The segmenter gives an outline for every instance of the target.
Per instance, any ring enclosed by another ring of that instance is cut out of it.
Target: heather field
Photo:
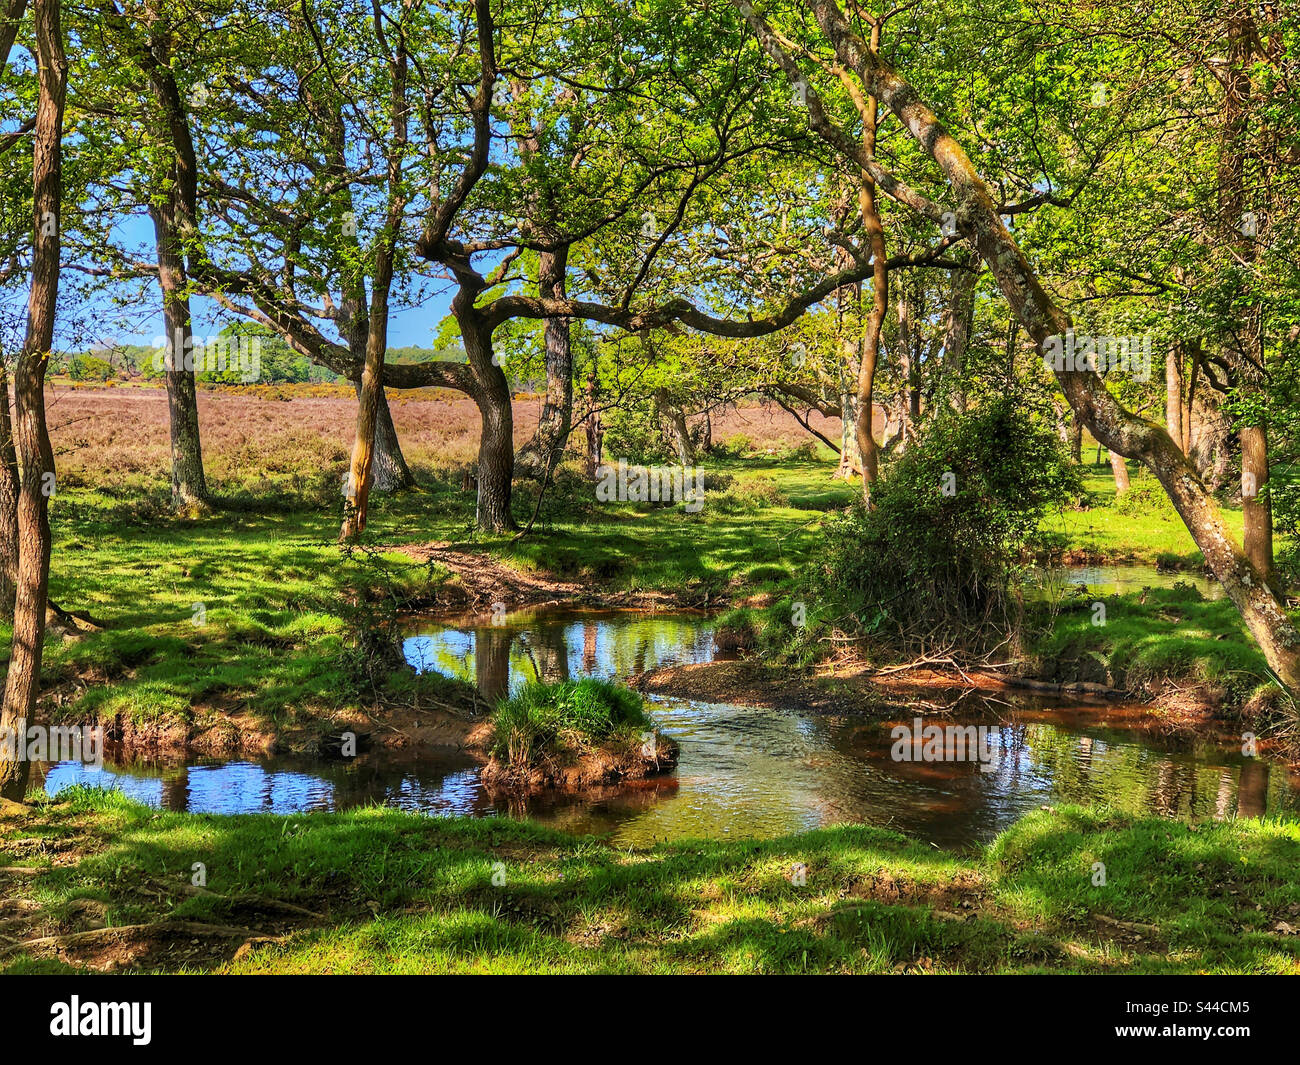
[[[356,398],[350,386],[283,385],[231,390],[200,390],[198,402],[207,477],[217,493],[331,503],[345,471],[356,424]],[[46,393],[60,486],[86,489],[120,498],[138,494],[164,501],[168,488],[168,419],[166,394],[160,387],[94,387],[55,382]],[[390,407],[406,459],[419,480],[473,464],[477,453],[480,418],[474,402],[461,394],[435,389],[389,392]],[[732,408],[714,418],[714,439],[720,443],[742,439],[746,450],[762,456],[796,447],[812,439],[787,412],[772,403]],[[514,434],[517,447],[536,430],[541,400],[524,396],[514,404]],[[830,439],[839,439],[839,420],[811,413],[811,424]]]

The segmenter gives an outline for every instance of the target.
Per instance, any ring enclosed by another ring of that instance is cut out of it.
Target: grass
[[[1129,463],[1131,492],[1148,505],[1125,504],[1122,498],[1116,501],[1114,480],[1108,464],[1101,467],[1091,465],[1085,449],[1084,486],[1089,505],[1086,509],[1068,510],[1052,515],[1044,524],[1044,532],[1056,538],[1062,548],[1099,561],[1169,566],[1173,568],[1194,568],[1204,565],[1204,560],[1181,519],[1168,501],[1155,476],[1134,462]],[[1220,506],[1221,511],[1230,530],[1239,542],[1242,535],[1242,513],[1239,507]]]
[[[494,735],[493,753],[507,765],[525,767],[544,757],[561,759],[594,746],[631,743],[644,732],[653,730],[654,724],[645,711],[640,696],[626,688],[594,678],[550,684],[535,682],[528,684],[516,694],[502,701],[493,715]]]
[[[248,973],[557,972],[688,973],[898,972],[1300,972],[1300,938],[1289,931],[1300,912],[1300,823],[1245,819],[1197,826],[1071,806],[1034,812],[971,856],[939,852],[881,828],[837,827],[769,841],[692,841],[628,851],[507,819],[434,818],[375,808],[335,814],[222,817],[159,813],[109,793],[81,791],[0,823],[7,860],[39,870],[21,878],[0,869],[0,894],[9,898],[17,886],[39,909],[25,911],[21,938],[75,931],[91,909],[111,926],[178,920],[248,926],[285,939],[233,956],[237,941],[194,957],[186,932],[178,964],[164,948],[131,967]],[[0,955],[0,972],[67,972],[73,965],[19,949]],[[275,918],[277,901],[320,911],[319,920]],[[209,895],[186,892],[195,861],[207,867]],[[1097,862],[1105,866],[1105,884],[1097,884]]]
[[[375,679],[356,670],[356,630],[374,622],[373,590],[396,606],[425,603],[450,576],[447,570],[415,564],[394,546],[444,540],[518,569],[579,581],[608,594],[666,593],[695,606],[767,592],[780,602],[804,597],[825,516],[856,499],[859,485],[835,479],[832,453],[767,440],[744,456],[728,450],[703,461],[716,483],[697,515],[676,506],[593,503],[589,486],[561,481],[543,504],[537,529],[522,540],[473,533],[474,499],[454,470],[428,466],[426,441],[410,441],[421,490],[373,500],[369,536],[382,553],[342,557],[335,543],[339,508],[334,462],[347,458],[338,447],[319,465],[303,441],[332,439],[355,408],[348,400],[209,396],[213,412],[239,413],[214,425],[213,463],[224,506],[211,517],[192,520],[172,516],[165,508],[165,434],[134,449],[100,389],[60,397],[67,433],[89,433],[84,444],[67,438],[53,514],[52,596],[63,608],[87,612],[105,628],[74,642],[48,638],[43,680],[50,715],[83,722],[119,718],[145,729],[199,730],[212,725],[274,735],[326,729],[332,720],[376,699]],[[1172,559],[1191,564],[1198,556],[1186,531],[1168,508],[1116,506],[1108,467],[1088,469],[1089,508],[1052,517],[1048,529],[1068,551],[1148,562]],[[1177,627],[1155,609],[1115,603],[1114,644],[1097,649],[1155,666],[1159,657],[1190,653]],[[1253,668],[1254,653],[1229,607],[1207,607],[1195,653],[1207,672]],[[159,395],[130,397],[132,416],[147,430],[166,408]],[[455,403],[411,403],[420,431],[452,416]],[[407,694],[411,678],[397,668],[378,680],[378,695]],[[515,511],[521,519],[532,512],[536,489],[520,482]],[[1067,617],[1056,643],[1082,635]],[[1134,469],[1134,492],[1150,486],[1152,477]],[[267,442],[260,450],[246,423],[262,426]],[[457,413],[458,425],[438,432],[471,432],[471,422]],[[1227,511],[1229,522],[1239,529],[1240,512]]]
[[[222,717],[239,716],[243,725],[275,734],[317,726],[344,710],[371,702],[374,693],[348,669],[356,627],[367,622],[365,589],[411,607],[427,600],[450,575],[444,568],[418,565],[395,549],[344,557],[336,544],[339,504],[332,496],[243,499],[207,518],[185,519],[166,515],[151,497],[74,486],[60,491],[53,502],[51,598],[65,608],[89,614],[104,630],[69,643],[49,635],[43,670],[44,690],[60,695],[52,715],[83,722],[120,717],[141,727],[194,729]],[[629,503],[545,523],[522,541],[472,534],[474,500],[446,475],[425,478],[421,491],[373,498],[369,538],[380,546],[445,540],[494,556],[513,567],[590,580],[608,593],[668,590],[692,602],[707,602],[733,587],[792,581],[816,544],[819,510],[853,493],[852,486],[829,481],[824,465],[808,462],[784,470],[773,461],[731,459],[717,465],[735,477],[732,496],[747,501],[744,485],[760,480],[759,499],[777,477],[789,502],[763,510],[757,504],[690,515],[678,508],[646,510]],[[388,687],[410,684],[399,669],[387,681]],[[516,511],[522,516],[530,509],[525,488]],[[8,632],[0,625],[0,645],[7,647]]]
[[[1096,614],[1093,596],[1067,598],[1049,626],[1034,642],[1033,652],[1044,660],[1072,661],[1083,654],[1094,654],[1104,665],[1114,685],[1134,690],[1158,686],[1166,679],[1205,685],[1219,693],[1225,707],[1239,709],[1260,687],[1271,686],[1264,656],[1248,635],[1235,606],[1227,599],[1207,600],[1197,589],[1182,583],[1170,588],[1151,588],[1140,594],[1106,597],[1104,618]]]

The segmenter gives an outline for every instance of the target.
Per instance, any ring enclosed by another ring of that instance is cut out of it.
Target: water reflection
[[[1170,589],[1180,583],[1189,585],[1199,591],[1206,599],[1213,600],[1224,598],[1223,588],[1216,580],[1198,571],[1167,572],[1151,566],[1129,565],[1065,566],[1036,568],[1029,573],[1029,582],[1045,594],[1052,596],[1067,594],[1081,585],[1089,594],[1103,596],[1139,592],[1144,588]]]
[[[404,641],[405,658],[419,671],[434,670],[474,682],[491,701],[535,678],[554,683],[577,676],[621,678],[665,665],[712,661],[712,625],[702,616],[621,611],[523,611],[495,620],[489,615],[462,619],[453,624],[429,622]]]
[[[894,723],[676,700],[655,701],[653,715],[681,744],[680,764],[674,777],[581,796],[510,802],[489,797],[479,784],[476,763],[460,754],[383,755],[374,751],[348,763],[250,762],[110,765],[97,774],[67,762],[49,768],[45,786],[53,793],[73,782],[116,788],[156,807],[217,813],[330,811],[373,802],[434,814],[522,817],[639,846],[663,839],[778,835],[846,821],[887,825],[947,848],[984,841],[1042,803],[1077,802],[1193,820],[1296,812],[1298,799],[1283,768],[1227,750],[1169,750],[1128,726],[1137,716],[1120,707],[1059,709],[1024,700],[1011,709],[979,706],[972,697],[947,724],[997,724],[999,756],[994,772],[981,772],[978,762],[894,762],[890,726],[912,720],[905,706]],[[712,656],[709,624],[697,616],[551,613],[509,617],[504,624],[426,625],[406,642],[406,655],[419,668],[437,668],[502,694],[535,677],[622,676],[664,663],[706,661]]]

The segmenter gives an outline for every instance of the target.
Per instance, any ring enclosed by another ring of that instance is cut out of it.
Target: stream
[[[521,817],[566,830],[603,836],[626,846],[688,838],[770,837],[845,822],[888,826],[943,848],[965,848],[988,840],[1027,812],[1049,803],[1076,802],[1192,820],[1297,813],[1300,799],[1284,766],[1206,744],[1191,750],[1163,743],[1136,728],[1137,707],[1087,705],[974,693],[943,724],[996,726],[989,741],[995,761],[895,761],[890,728],[914,719],[905,703],[890,722],[853,715],[831,716],[652,697],[649,708],[658,725],[681,745],[680,763],[671,776],[575,796],[494,800],[479,784],[477,762],[457,752],[368,752],[349,762],[294,760],[108,761],[99,771],[71,761],[41,767],[51,795],[74,783],[115,788],[158,808],[220,814],[338,810],[373,803],[436,815]],[[703,616],[676,613],[540,610],[457,623],[431,621],[414,624],[404,643],[405,658],[418,670],[434,670],[475,682],[492,699],[538,676],[551,681],[590,675],[616,679],[664,665],[711,661],[713,625]],[[1083,583],[1102,585],[1107,575],[1099,572]]]

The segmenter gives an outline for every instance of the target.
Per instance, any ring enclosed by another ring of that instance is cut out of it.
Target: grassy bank
[[[238,972],[1300,972],[1300,824],[1236,820],[1196,827],[1075,808],[1042,810],[1016,824],[979,855],[952,856],[880,828],[840,827],[769,841],[701,841],[629,851],[503,819],[442,819],[375,809],[338,814],[214,817],[156,812],[112,795],[84,792],[0,820],[0,895],[8,915],[0,971],[31,974],[87,967]],[[189,887],[196,861],[206,867],[206,892]],[[1097,862],[1105,864],[1105,886],[1095,885]]]
[[[412,677],[397,665],[377,677],[355,637],[359,627],[391,624],[394,612],[433,604],[456,581],[445,565],[416,563],[396,546],[442,542],[513,571],[564,577],[609,595],[659,592],[686,603],[709,603],[737,588],[790,581],[809,557],[821,513],[853,493],[849,486],[829,480],[824,465],[761,460],[718,463],[733,481],[699,516],[674,508],[606,507],[556,491],[533,536],[520,541],[472,534],[474,498],[446,473],[429,476],[419,491],[373,498],[369,540],[378,551],[343,557],[336,543],[340,502],[330,493],[281,485],[228,496],[213,516],[190,521],[167,514],[164,499],[140,486],[113,492],[82,486],[60,490],[53,503],[52,599],[65,609],[89,615],[101,629],[66,640],[56,633],[48,635],[42,685],[50,716],[79,722],[121,720],[142,737],[227,733],[230,740],[328,731],[339,716],[387,698],[410,700]],[[521,484],[517,509],[521,518],[531,511],[529,486]]]
[[[1089,463],[1092,455],[1085,450],[1084,480],[1085,506],[1052,515],[1044,524],[1044,532],[1052,537],[1058,549],[1068,557],[1084,561],[1130,563],[1165,566],[1171,568],[1199,568],[1205,561],[1179,516],[1168,501],[1154,475],[1130,461],[1131,493],[1116,500],[1114,480],[1109,465],[1098,467]],[[1239,541],[1242,534],[1242,513],[1239,507],[1221,507],[1227,525]]]
[[[1169,588],[1155,588],[1120,596],[1067,596],[1049,622],[1040,618],[1031,649],[1034,671],[1046,680],[1095,682],[1115,688],[1158,696],[1168,684],[1198,686],[1215,704],[1236,712],[1274,688],[1262,653],[1250,638],[1234,605],[1226,599],[1207,600],[1197,589],[1185,584]],[[1104,616],[1096,610],[1097,601],[1105,607]]]
[[[589,485],[562,478],[542,505],[535,533],[518,541],[473,533],[474,496],[462,490],[457,470],[428,465],[426,443],[411,441],[420,490],[373,500],[369,535],[380,554],[342,558],[335,542],[340,502],[337,491],[344,450],[318,457],[302,441],[328,439],[354,407],[346,400],[240,398],[239,418],[227,418],[212,457],[221,510],[207,519],[177,519],[166,507],[165,433],[133,457],[122,435],[80,444],[69,437],[53,507],[52,597],[65,609],[88,613],[103,629],[70,641],[51,633],[44,663],[44,711],[56,719],[122,721],[140,738],[207,737],[209,747],[257,746],[285,735],[307,745],[364,707],[411,700],[414,681],[397,663],[377,663],[356,638],[358,630],[391,621],[394,610],[436,603],[456,580],[445,564],[418,564],[399,547],[443,542],[503,573],[564,580],[609,596],[656,594],[666,601],[707,606],[760,594],[802,596],[826,515],[854,500],[859,486],[835,479],[833,455],[773,440],[747,449],[738,441],[704,463],[717,482],[697,515],[676,507],[595,503]],[[1104,633],[1078,632],[1071,616],[1040,650],[1046,654],[1077,644],[1108,659],[1137,655],[1143,668],[1169,665],[1168,676],[1187,678],[1253,669],[1257,658],[1229,607],[1207,608],[1193,652],[1177,619],[1134,600],[1115,604],[1116,626]],[[1053,516],[1047,529],[1059,550],[1081,556],[1193,564],[1198,556],[1185,529],[1166,506],[1116,507],[1108,469],[1088,468],[1088,508]],[[412,425],[421,432],[455,406],[431,401]],[[521,520],[532,513],[536,487],[520,482],[515,507]],[[235,431],[251,418],[271,434],[260,448]],[[122,418],[96,417],[85,425],[120,427]],[[1134,471],[1135,492],[1151,487],[1151,477]],[[131,399],[158,413],[161,396]],[[79,407],[61,433],[80,432]]]

